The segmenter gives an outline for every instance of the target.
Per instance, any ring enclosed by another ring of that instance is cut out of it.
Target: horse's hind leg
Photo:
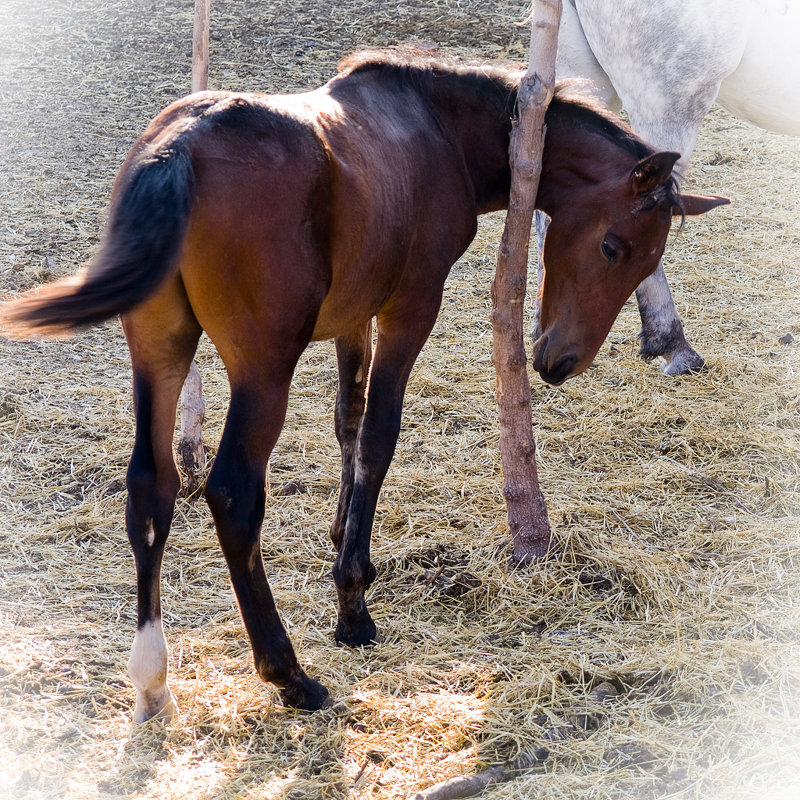
[[[128,666],[129,673],[137,691],[134,721],[141,722],[156,715],[168,717],[174,713],[175,703],[167,684],[167,647],[161,620],[160,589],[160,569],[180,481],[173,454],[173,439],[177,401],[200,335],[201,330],[190,309],[181,282],[176,277],[155,296],[122,318],[132,360],[136,427],[135,442],[127,473],[126,528],[135,559],[137,578],[137,629]]]
[[[330,530],[330,535],[337,552],[341,544],[353,489],[357,436],[365,407],[365,394],[372,356],[372,320],[348,335],[339,337],[335,340],[339,379],[335,410],[335,427],[337,439],[340,445],[342,462],[342,473],[336,514]]]

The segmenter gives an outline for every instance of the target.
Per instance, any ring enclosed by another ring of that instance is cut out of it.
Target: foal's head
[[[534,344],[534,367],[546,381],[556,385],[584,370],[591,363],[623,305],[638,284],[656,269],[664,250],[673,215],[697,215],[728,201],[724,198],[681,195],[671,171],[680,154],[653,151],[623,125],[595,107],[556,96],[547,113],[547,136],[537,206],[552,217],[544,245],[544,279],[541,291],[541,335]]]

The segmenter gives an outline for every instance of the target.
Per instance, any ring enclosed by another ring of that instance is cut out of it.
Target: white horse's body
[[[687,0],[661,3],[642,0],[564,0],[559,37],[557,77],[588,77],[598,95],[613,109],[625,108],[634,129],[653,146],[682,153],[677,172],[686,171],[702,119],[715,101],[738,117],[771,131],[800,136],[800,0]],[[665,357],[664,371],[674,375],[700,367],[704,360],[688,345],[661,266],[636,290],[642,321],[642,355]]]
[[[797,0],[776,2],[750,0],[739,5],[748,5],[752,16],[745,24],[748,33],[739,62],[734,70],[722,80],[717,102],[737,117],[774,132],[800,136],[800,4]]]

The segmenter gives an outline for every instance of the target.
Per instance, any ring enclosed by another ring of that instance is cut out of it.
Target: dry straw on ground
[[[173,724],[130,727],[133,692],[123,670],[134,630],[133,565],[123,530],[124,471],[131,444],[129,368],[117,324],[59,343],[0,343],[0,613],[3,643],[0,664],[0,796],[18,798],[404,798],[441,780],[534,752],[542,758],[533,770],[486,793],[487,798],[761,798],[800,793],[800,692],[798,668],[800,465],[799,143],[746,127],[716,110],[703,127],[691,181],[696,190],[730,194],[734,205],[688,224],[670,243],[668,269],[687,328],[709,364],[704,374],[670,380],[636,358],[636,310],[628,305],[589,372],[557,390],[534,382],[541,476],[559,546],[559,558],[517,572],[508,566],[490,358],[489,288],[501,219],[485,219],[473,248],[452,271],[441,317],[411,379],[400,445],[381,498],[374,539],[379,578],[369,596],[382,639],[377,648],[352,652],[332,645],[335,610],[328,532],[339,474],[331,412],[337,378],[330,344],[313,345],[298,368],[287,425],[273,459],[263,550],[279,607],[305,665],[331,688],[334,707],[311,716],[285,711],[253,673],[249,650],[206,508],[198,498],[181,498],[164,568],[164,600],[172,682],[181,710]],[[5,294],[70,271],[93,250],[113,174],[135,136],[154,113],[188,87],[191,1],[129,4],[118,0],[4,0],[0,38],[0,290]],[[349,49],[413,40],[483,57],[525,58],[526,32],[514,26],[524,10],[515,3],[448,0],[414,3],[240,0],[213,4],[211,85],[290,92],[320,83]],[[205,344],[199,356],[209,404],[206,438],[213,454],[226,404],[226,382],[213,351]],[[304,491],[282,495],[289,480]]]

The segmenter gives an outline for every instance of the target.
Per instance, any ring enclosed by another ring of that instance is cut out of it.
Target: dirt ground
[[[353,651],[334,646],[335,605],[327,531],[335,506],[339,465],[332,416],[337,374],[330,343],[311,346],[298,367],[286,428],[272,458],[263,551],[278,606],[305,667],[329,687],[335,704],[323,712],[300,714],[274,705],[275,692],[258,680],[207,509],[199,496],[181,497],[164,565],[164,614],[178,717],[132,728],[133,689],[124,671],[136,623],[133,565],[124,531],[124,474],[132,442],[130,375],[125,345],[117,322],[62,342],[0,343],[0,798],[405,798],[439,781],[535,752],[539,760],[516,779],[484,792],[485,798],[792,798],[800,796],[800,231],[800,142],[748,127],[715,109],[704,124],[689,181],[693,190],[730,195],[733,202],[669,238],[667,269],[691,339],[708,360],[706,372],[672,379],[637,358],[637,309],[628,303],[591,370],[557,390],[532,377],[541,476],[560,557],[522,571],[509,568],[490,355],[489,290],[503,215],[483,220],[474,245],[452,271],[439,321],[411,377],[400,443],[379,504],[373,548],[380,575],[368,598],[382,638],[375,648]],[[0,297],[73,271],[96,247],[111,182],[132,142],[156,112],[189,88],[192,1],[0,0]],[[296,92],[332,77],[338,59],[353,49],[411,41],[479,58],[525,60],[527,45],[522,3],[438,0],[427,3],[213,0],[211,88]],[[206,446],[213,457],[227,403],[227,382],[212,348],[204,342],[197,357],[207,386]],[[302,491],[281,493],[289,480]]]

